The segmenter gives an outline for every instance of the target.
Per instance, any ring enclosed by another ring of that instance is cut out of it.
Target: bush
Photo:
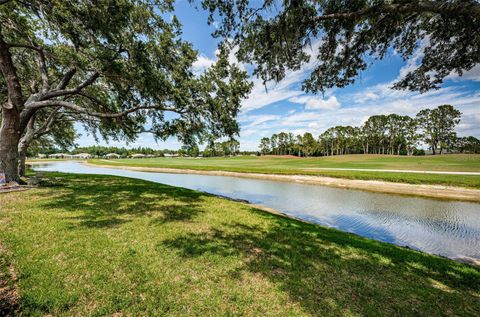
[[[416,156],[423,156],[425,155],[425,151],[422,149],[416,149],[413,151],[413,155]]]

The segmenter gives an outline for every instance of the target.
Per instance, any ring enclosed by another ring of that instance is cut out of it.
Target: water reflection
[[[35,166],[36,170],[76,173],[103,174],[131,177],[213,193],[237,199],[244,199],[256,204],[272,208],[305,220],[380,240],[454,258],[463,256],[480,259],[480,204],[468,202],[446,201],[336,188],[322,186],[284,182],[217,176],[142,172],[87,166],[77,162],[56,162]]]

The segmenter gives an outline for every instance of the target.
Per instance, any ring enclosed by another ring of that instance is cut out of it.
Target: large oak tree
[[[0,0],[0,7],[0,94],[1,100],[0,155],[0,171],[5,172],[7,180],[18,180],[18,152],[20,139],[28,134],[29,123],[33,127],[32,118],[41,117],[48,121],[49,115],[57,113],[82,122],[90,129],[106,138],[132,140],[142,131],[152,132],[156,137],[164,139],[170,136],[176,136],[186,144],[224,136],[231,137],[238,134],[239,128],[235,119],[242,99],[246,97],[251,87],[246,80],[246,73],[227,62],[227,51],[222,49],[217,64],[200,76],[192,71],[192,63],[197,59],[197,54],[190,44],[180,40],[180,24],[171,12],[173,1],[99,0]]]

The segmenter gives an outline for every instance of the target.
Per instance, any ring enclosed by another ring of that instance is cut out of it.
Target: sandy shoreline
[[[444,199],[480,202],[480,190],[449,186],[435,185],[423,185],[389,182],[373,180],[358,180],[328,177],[321,176],[299,175],[266,174],[258,173],[246,173],[222,171],[210,171],[186,169],[147,167],[135,167],[119,165],[99,165],[83,162],[83,164],[95,167],[102,167],[138,171],[163,173],[192,174],[222,176],[239,177],[244,178],[268,180],[292,182],[328,186],[341,188],[365,190],[369,191],[394,194],[407,195]]]

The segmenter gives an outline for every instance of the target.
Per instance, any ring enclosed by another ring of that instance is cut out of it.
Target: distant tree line
[[[93,156],[103,157],[107,154],[111,153],[115,153],[125,157],[135,154],[143,154],[148,155],[163,156],[164,153],[169,153],[173,151],[169,150],[155,150],[151,148],[147,147],[142,147],[130,148],[109,146],[105,146],[93,145],[95,146],[77,147],[71,149],[63,147],[44,147],[37,149],[33,148],[29,149],[28,156],[35,156],[39,154],[44,154],[48,155],[58,153],[74,154],[87,153]]]
[[[239,141],[234,139],[220,142],[210,142],[202,152],[196,144],[190,145],[183,145],[178,152],[179,156],[199,157],[197,156],[209,157],[232,156],[240,154],[240,145]]]
[[[149,155],[162,156],[164,152],[160,150],[155,150],[151,148],[147,147],[124,148],[124,147],[99,146],[98,146],[90,146],[86,147],[77,147],[69,153],[73,154],[86,153],[90,154],[94,156],[104,156],[110,153],[114,153],[118,154],[122,156],[129,156],[135,154],[142,154]]]
[[[257,154],[255,151],[239,151],[240,143],[236,140],[227,140],[229,141],[218,142],[214,142],[207,146],[202,152],[197,145],[185,145],[177,150],[167,149],[159,150],[146,147],[139,147],[131,148],[108,146],[101,146],[97,145],[84,147],[76,147],[72,149],[72,146],[66,147],[45,146],[43,147],[30,147],[27,154],[30,158],[39,154],[49,155],[58,153],[73,154],[87,153],[96,157],[103,157],[110,153],[115,153],[123,157],[128,157],[134,154],[139,154],[150,155],[160,157],[167,155],[173,155],[195,157],[202,156],[206,157],[221,156],[231,156],[240,154],[247,155]]]
[[[416,148],[422,143],[426,144],[433,154],[455,151],[465,153],[480,153],[480,140],[472,136],[468,137],[457,137],[455,128],[460,121],[461,113],[451,105],[442,105],[434,109],[423,109],[414,118],[396,114],[371,116],[361,127],[343,126],[336,126],[328,129],[315,139],[313,135],[308,132],[302,135],[283,132],[261,139],[259,147],[261,154],[307,156],[325,156],[364,153],[365,154],[416,155],[424,154],[423,150]]]
[[[240,144],[238,140],[232,139],[233,140],[229,140],[221,142],[214,142],[207,145],[202,153],[204,157],[225,156],[231,156],[238,155],[240,151]]]

